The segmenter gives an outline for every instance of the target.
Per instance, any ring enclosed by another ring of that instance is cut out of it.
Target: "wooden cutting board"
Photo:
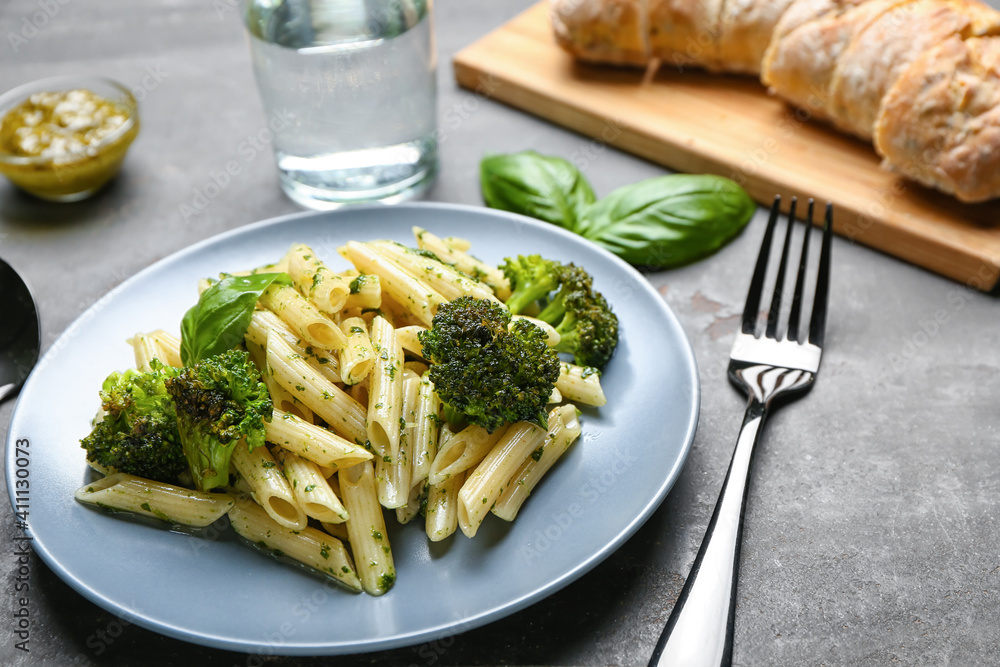
[[[567,127],[605,143],[682,172],[720,174],[738,181],[760,203],[769,207],[775,194],[834,202],[835,230],[840,234],[981,290],[993,290],[1000,275],[1000,200],[971,206],[882,170],[872,146],[825,127],[767,93],[755,78],[710,74],[663,65],[653,79],[644,83],[641,70],[579,63],[555,44],[549,23],[547,2],[541,2],[465,49],[454,57],[455,77],[462,86]]]

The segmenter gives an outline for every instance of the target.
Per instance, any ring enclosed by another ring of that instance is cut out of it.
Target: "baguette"
[[[849,134],[872,142],[885,167],[970,203],[1000,197],[1000,76],[997,69],[1000,46],[1000,13],[976,0],[550,0],[557,42],[577,57],[589,61],[645,66],[658,62],[717,71],[758,75],[772,93]]]

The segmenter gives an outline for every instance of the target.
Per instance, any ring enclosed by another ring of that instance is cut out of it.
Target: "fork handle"
[[[750,398],[729,469],[702,544],[688,577],[649,663],[649,667],[718,667],[731,665],[737,582],[743,523],[749,477],[754,453],[768,409],[768,405],[755,398]]]

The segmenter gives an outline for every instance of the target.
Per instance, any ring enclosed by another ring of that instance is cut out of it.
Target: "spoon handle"
[[[4,385],[0,386],[0,402],[2,402],[8,395],[13,394],[17,387],[16,383],[11,383]]]

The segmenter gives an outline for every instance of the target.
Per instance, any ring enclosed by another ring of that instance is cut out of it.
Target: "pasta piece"
[[[181,359],[180,350],[181,341],[175,336],[168,332],[161,329],[157,329],[149,334],[155,341],[165,358],[161,358],[161,361],[168,366],[180,368],[184,365]]]
[[[543,442],[547,431],[537,425],[521,422],[510,426],[506,432],[477,467],[469,473],[458,495],[458,515],[459,527],[466,536],[473,537],[476,533],[483,520],[521,466]]]
[[[355,271],[350,283],[350,292],[344,306],[344,310],[357,308],[362,309],[377,309],[381,307],[382,288],[379,276],[371,274],[359,274]]]
[[[305,342],[279,317],[274,313],[268,310],[254,310],[244,339],[255,343],[266,349],[268,332],[273,331],[279,334],[293,349],[297,353],[315,369],[331,382],[338,383],[342,381],[340,374],[340,366],[338,360],[333,355],[323,348],[314,347]]]
[[[325,428],[309,423],[294,415],[275,409],[270,422],[265,422],[266,440],[321,466],[338,469],[352,466],[372,458],[372,454],[362,447],[348,441]]]
[[[375,352],[375,362],[370,376],[369,395],[366,430],[368,439],[375,452],[384,459],[395,460],[399,448],[400,420],[402,408],[403,354],[392,327],[383,317],[377,316],[372,320],[371,333],[371,342]]]
[[[405,351],[418,356],[422,357],[422,345],[419,340],[418,336],[420,332],[427,331],[427,328],[419,325],[410,325],[412,326],[400,327],[396,329],[397,338]]]
[[[548,400],[548,404],[557,404],[563,402],[564,398],[558,388],[554,387],[551,395]]]
[[[372,595],[381,595],[388,591],[395,582],[396,574],[382,510],[377,497],[373,463],[366,462],[338,472],[342,501],[351,518],[346,522],[351,547],[358,565],[358,576],[365,591]]]
[[[423,362],[417,361],[406,361],[404,364],[404,368],[407,372],[411,372],[418,377],[423,376],[429,369],[429,365]]]
[[[127,341],[133,348],[134,352],[136,369],[144,372],[151,370],[150,361],[155,358],[159,360],[165,366],[179,367],[183,366],[179,353],[180,342],[177,338],[162,330],[158,330],[148,333],[138,333]]]
[[[145,334],[141,333],[136,333],[132,338],[128,338],[126,342],[132,345],[136,369],[143,372],[148,372],[152,369],[150,363],[154,358],[164,363],[161,357],[162,353],[153,339]]]
[[[418,484],[411,486],[406,505],[396,508],[396,519],[401,524],[407,524],[419,514],[427,496],[429,486],[425,479]]]
[[[560,364],[560,374],[555,387],[562,395],[564,399],[575,402],[597,407],[605,405],[607,401],[600,383],[600,372],[596,368],[580,366],[565,362]]]
[[[347,338],[347,342],[340,353],[340,374],[344,382],[349,385],[354,385],[368,377],[375,360],[371,342],[364,320],[358,317],[351,317],[343,320],[340,325],[342,331]]]
[[[305,296],[322,312],[330,314],[338,313],[344,306],[350,293],[351,279],[332,272],[315,254],[310,247],[302,243],[293,245],[286,255],[288,263],[288,272],[299,292]]]
[[[350,241],[340,249],[343,255],[363,273],[379,275],[383,292],[407,310],[414,320],[426,326],[430,326],[434,313],[439,305],[446,302],[445,298],[427,285],[411,276],[393,263],[380,256],[369,247],[361,243]]]
[[[554,409],[549,416],[549,429],[540,449],[525,461],[501,496],[496,502],[492,510],[500,518],[509,521],[514,520],[521,506],[533,490],[539,481],[551,467],[580,435],[582,431],[575,406],[567,405]]]
[[[413,232],[420,248],[435,253],[440,259],[466,274],[489,285],[499,299],[506,300],[511,294],[510,284],[502,270],[479,260],[466,252],[459,246],[449,245],[446,241],[419,227],[414,227]]]
[[[462,471],[452,476],[439,484],[429,484],[426,509],[425,532],[431,541],[440,541],[450,536],[458,529],[458,493],[466,478],[466,472]]]
[[[278,383],[296,396],[335,431],[348,440],[363,445],[367,440],[365,409],[341,389],[318,374],[316,370],[301,358],[278,334],[271,332],[268,337],[267,352],[267,364]]]
[[[237,501],[229,515],[234,530],[252,543],[265,548],[274,550],[330,577],[353,591],[360,592],[363,588],[345,547],[341,541],[315,528],[307,527],[301,530],[292,530],[277,523],[257,504],[245,498]]]
[[[418,396],[414,421],[413,446],[413,461],[411,486],[415,486],[429,477],[431,466],[437,454],[440,426],[441,401],[434,390],[434,386],[427,375],[423,374],[419,381]]]
[[[376,459],[376,472],[380,504],[389,509],[406,507],[410,501],[413,463],[413,429],[415,421],[420,379],[411,373],[402,380],[401,399],[401,408],[398,419],[400,429],[397,454],[389,461]]]
[[[471,249],[471,242],[467,239],[451,236],[449,236],[442,239],[444,243],[452,249],[467,252]]]
[[[128,511],[176,524],[198,527],[206,527],[221,517],[233,506],[234,500],[232,496],[222,493],[208,493],[184,488],[123,473],[116,472],[79,488],[74,495],[78,501],[111,509]]]
[[[475,466],[484,458],[506,431],[507,426],[500,427],[491,434],[481,427],[476,425],[470,425],[450,438],[446,444],[441,446],[432,463],[429,475],[429,481],[432,485],[439,484],[454,474],[467,470]]]
[[[302,419],[311,423],[313,419],[313,412],[275,380],[270,372],[266,362],[266,353],[263,347],[246,338],[245,344],[251,360],[260,371],[262,377],[272,401],[274,409],[293,414]]]
[[[376,241],[365,244],[418,280],[428,285],[450,301],[466,295],[501,303],[488,286],[470,278],[453,267],[397,243],[389,241]]]
[[[321,525],[324,531],[333,536],[345,542],[349,541],[346,523],[344,522],[339,523],[321,522]]]
[[[340,500],[330,487],[325,476],[314,462],[300,457],[286,450],[280,450],[278,457],[287,480],[298,503],[309,517],[331,523],[338,523],[348,520],[348,515]]]
[[[289,484],[266,446],[257,447],[251,452],[242,438],[232,452],[231,461],[238,474],[251,486],[253,498],[262,506],[269,516],[282,526],[296,530],[302,530],[307,524],[307,517],[304,511],[296,501]]]
[[[288,324],[290,328],[311,345],[328,350],[340,350],[347,341],[339,327],[292,287],[272,284],[264,292],[258,301],[263,307],[273,312]]]

